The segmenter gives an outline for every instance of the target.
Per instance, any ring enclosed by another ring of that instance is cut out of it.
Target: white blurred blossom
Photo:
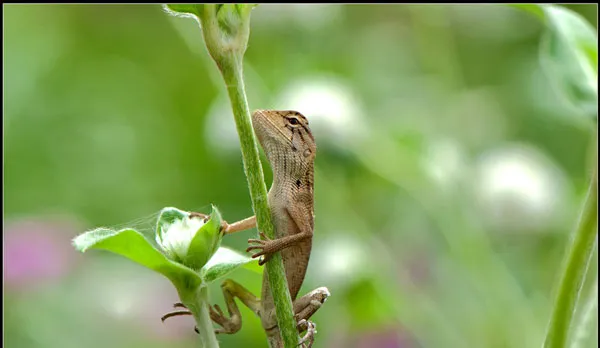
[[[308,273],[313,275],[316,282],[325,281],[329,284],[334,285],[346,284],[360,278],[360,274],[362,274],[366,271],[364,262],[367,258],[366,246],[349,232],[339,232],[329,236],[320,243],[314,245],[313,255],[311,258],[315,260],[309,264],[309,269]]]
[[[278,24],[287,26],[291,23],[301,27],[306,30],[317,30],[339,18],[342,10],[342,6],[338,4],[279,4],[275,5],[267,4],[262,4],[253,11],[253,26],[262,26],[270,28]]]
[[[566,180],[562,171],[548,158],[539,151],[529,146],[517,145],[512,145],[490,151],[481,157],[476,166],[475,190],[480,206],[488,222],[497,229],[506,231],[535,230],[541,230],[559,222],[565,211],[566,206],[565,201],[567,190]]]
[[[206,120],[206,126],[204,127],[205,137],[212,147],[224,153],[239,153],[239,139],[236,128],[235,122],[228,99],[225,96],[214,101],[209,110]]]
[[[328,76],[315,76],[292,82],[283,89],[275,104],[278,109],[292,109],[300,112],[308,118],[311,128],[317,139],[317,144],[326,143],[343,147],[354,140],[365,129],[362,120],[362,106],[359,97],[353,92],[348,84],[337,78]]]

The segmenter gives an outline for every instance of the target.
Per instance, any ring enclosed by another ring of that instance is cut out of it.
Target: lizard
[[[259,261],[259,265],[266,263],[275,252],[280,252],[283,260],[288,286],[299,331],[307,331],[299,345],[308,341],[311,347],[316,332],[314,323],[308,320],[322,305],[330,294],[326,287],[320,287],[299,298],[297,296],[304,280],[311,252],[314,224],[314,161],[316,153],[316,144],[307,120],[300,112],[289,110],[257,110],[252,113],[252,125],[259,142],[265,153],[273,172],[273,182],[268,193],[268,201],[275,230],[275,239],[271,240],[260,231],[260,239],[248,239],[250,245],[245,251],[257,250],[251,257],[262,257]],[[238,283],[230,279],[225,280],[221,286],[229,315],[228,319],[218,305],[210,306],[210,318],[220,326],[216,333],[234,334],[241,329],[241,316],[234,298],[238,298],[260,318],[271,348],[282,347],[280,335],[276,320],[274,305],[266,272],[264,272],[260,299]],[[253,216],[231,224],[223,220],[221,228],[225,235],[256,227],[256,218]],[[163,319],[175,315],[192,314],[188,310],[166,314]],[[205,214],[193,213],[206,218]],[[180,302],[175,307],[184,307]]]

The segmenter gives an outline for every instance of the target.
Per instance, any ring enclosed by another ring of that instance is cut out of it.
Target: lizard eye
[[[287,118],[288,122],[292,125],[299,125],[300,123],[298,119],[294,117],[291,117]]]

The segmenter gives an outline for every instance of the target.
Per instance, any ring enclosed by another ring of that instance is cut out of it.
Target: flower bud
[[[220,229],[221,221],[221,216],[218,210],[213,205],[211,215],[204,218],[175,208],[169,207],[162,210],[157,223],[156,239],[158,243],[169,258],[177,262],[196,270],[200,270],[208,261],[217,250],[219,248],[222,236]]]

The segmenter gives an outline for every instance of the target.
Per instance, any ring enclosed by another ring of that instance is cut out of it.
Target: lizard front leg
[[[271,257],[273,253],[291,246],[301,241],[312,237],[312,231],[308,230],[297,234],[287,236],[273,240],[269,239],[263,232],[259,232],[262,239],[249,239],[247,243],[253,243],[258,244],[249,246],[246,250],[248,252],[252,250],[260,250],[251,257],[256,258],[265,255],[263,259],[259,261],[259,265],[264,265]],[[239,221],[232,224],[222,221],[221,228],[224,234],[230,234],[257,227],[255,215]],[[208,219],[207,215],[199,213],[192,213],[193,215]],[[292,213],[291,216],[298,215]]]
[[[263,265],[270,260],[272,254],[276,252],[291,246],[301,241],[312,237],[312,233],[300,233],[283,237],[273,240],[269,239],[263,232],[259,232],[262,239],[249,239],[247,243],[254,243],[257,245],[252,245],[247,248],[246,252],[253,250],[260,250],[251,256],[253,259],[264,255],[264,258],[259,261],[259,265]]]
[[[273,253],[277,252],[303,241],[312,238],[313,234],[312,211],[306,203],[311,201],[311,194],[306,193],[299,193],[295,198],[295,203],[285,207],[279,214],[289,217],[293,223],[294,228],[284,231],[285,235],[279,238],[272,240],[267,237],[263,232],[260,232],[261,239],[249,239],[248,242],[256,244],[248,247],[245,251],[258,250],[252,257],[255,258],[264,255],[263,259],[259,261],[259,265],[262,265],[270,259]]]
[[[245,219],[236,222],[232,224],[227,223],[224,219],[221,223],[221,229],[224,234],[230,234],[250,229],[256,227],[256,219],[254,215]],[[190,216],[203,218],[206,222],[211,216],[202,213],[192,212]]]

